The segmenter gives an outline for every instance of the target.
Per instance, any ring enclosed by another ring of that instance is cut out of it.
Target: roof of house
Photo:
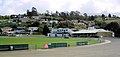
[[[72,34],[81,33],[91,33],[104,32],[110,32],[112,31],[108,31],[103,29],[95,29],[91,30],[81,30],[73,32],[72,33]]]
[[[29,27],[28,30],[38,30],[38,27]]]
[[[10,27],[5,27],[0,29],[4,30],[12,30],[12,28]]]

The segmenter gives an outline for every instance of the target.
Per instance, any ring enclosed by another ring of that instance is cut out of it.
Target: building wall
[[[48,33],[48,37],[69,37],[69,34],[56,34]]]
[[[98,32],[97,35],[98,36],[108,37],[112,37],[112,32]]]
[[[75,37],[101,37],[99,36],[108,37],[113,37],[113,33],[111,32],[99,32],[97,33],[83,33],[73,34],[70,36]]]
[[[98,35],[95,33],[79,33],[77,34],[73,34],[70,36],[75,37],[96,37]]]
[[[48,33],[48,37],[69,37],[71,30],[68,28],[59,28],[57,29],[53,29],[52,28],[51,33]]]

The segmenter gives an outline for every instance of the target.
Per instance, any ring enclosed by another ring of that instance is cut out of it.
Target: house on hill
[[[3,31],[1,32],[6,33],[12,30],[12,28],[10,27],[5,27],[0,29]]]
[[[39,32],[37,32],[39,28],[37,27],[29,27],[28,29],[30,32],[30,34],[37,33]]]

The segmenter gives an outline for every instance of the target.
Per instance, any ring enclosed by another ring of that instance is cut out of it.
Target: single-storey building
[[[68,28],[60,28],[56,29],[52,29],[51,32],[52,33],[48,33],[48,37],[69,37],[71,32],[73,32]]]
[[[0,29],[3,31],[1,32],[6,33],[12,30],[12,28],[10,27],[5,27]]]
[[[29,27],[28,30],[33,31],[40,29],[37,27]]]
[[[114,37],[114,32],[108,31],[109,30],[99,29],[94,29],[94,27],[90,27],[86,30],[84,29],[85,30],[81,30],[73,32],[71,34],[72,37],[101,37],[99,36],[106,37]]]
[[[52,23],[50,24],[55,23],[57,24],[59,22],[56,20],[50,20],[49,23]]]
[[[14,31],[14,33],[21,33],[25,32],[25,27],[17,27]]]
[[[32,19],[39,19],[39,16],[32,16]]]
[[[35,32],[40,28],[36,27],[29,27],[28,29],[30,32],[30,34],[37,33],[39,32]]]

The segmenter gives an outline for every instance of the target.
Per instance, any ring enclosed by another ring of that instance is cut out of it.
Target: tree
[[[82,14],[85,16],[85,20],[87,20],[87,13]]]
[[[98,26],[100,28],[105,28],[107,24],[105,21],[101,21],[95,20],[96,26]]]
[[[32,7],[32,16],[37,16],[38,14],[37,13],[37,9],[34,7]]]
[[[4,18],[5,19],[10,19],[10,16],[5,15]]]
[[[64,21],[66,22],[62,22],[58,23],[58,24],[57,28],[73,28],[74,26],[74,24],[68,21]]]
[[[105,28],[107,30],[113,31],[114,32],[116,37],[120,37],[120,25],[116,22],[112,22],[108,24]]]
[[[46,10],[45,16],[50,16],[50,14],[49,10]]]
[[[111,18],[111,14],[109,14],[108,17]]]
[[[95,17],[93,15],[89,17],[90,22],[91,20],[95,20]]]
[[[0,27],[0,35],[2,33],[2,29]]]
[[[27,12],[27,16],[30,18],[32,18],[32,16],[38,16],[37,11],[38,10],[34,7],[32,7],[32,11],[31,13],[28,9]]]
[[[120,26],[115,33],[116,38],[117,37],[120,37]]]
[[[57,10],[55,14],[57,15],[55,16],[59,16],[59,12]]]
[[[105,19],[105,15],[103,13],[102,16],[101,16],[104,21]]]
[[[55,22],[51,23],[52,27],[52,28],[56,28],[57,26],[57,25]]]
[[[44,26],[42,23],[40,23],[39,28],[39,33],[42,34]]]
[[[79,11],[75,11],[75,17],[73,18],[77,19],[80,19],[80,12]]]
[[[44,25],[43,31],[42,34],[46,36],[47,36],[48,33],[50,33],[50,31],[47,25]]]
[[[62,22],[58,23],[57,28],[67,28],[67,23],[66,22],[62,23],[60,23]]]
[[[114,15],[113,14],[113,18],[116,18],[118,16]]]
[[[75,14],[80,15],[80,12],[78,11],[75,12],[77,13]]]
[[[116,22],[112,22],[108,24],[105,28],[106,30],[110,30],[114,32],[116,32],[119,27],[120,27],[118,23]]]
[[[70,19],[78,19],[80,14],[80,12],[78,11],[71,11],[69,15],[70,15]]]
[[[12,31],[16,29],[17,27],[17,25],[13,24],[12,26],[11,24]]]
[[[31,13],[28,9],[27,12],[27,16],[30,18],[32,18],[32,11]]]
[[[38,22],[33,22],[33,23],[27,26],[28,27],[39,27],[40,23]]]
[[[11,20],[12,19],[17,18],[17,15],[10,15]]]
[[[65,21],[67,18],[67,13],[63,12],[61,12],[60,14],[60,18],[61,16]]]
[[[87,13],[82,14],[86,17],[87,17]]]
[[[38,22],[34,22],[32,25],[32,27],[38,27],[40,23]]]

